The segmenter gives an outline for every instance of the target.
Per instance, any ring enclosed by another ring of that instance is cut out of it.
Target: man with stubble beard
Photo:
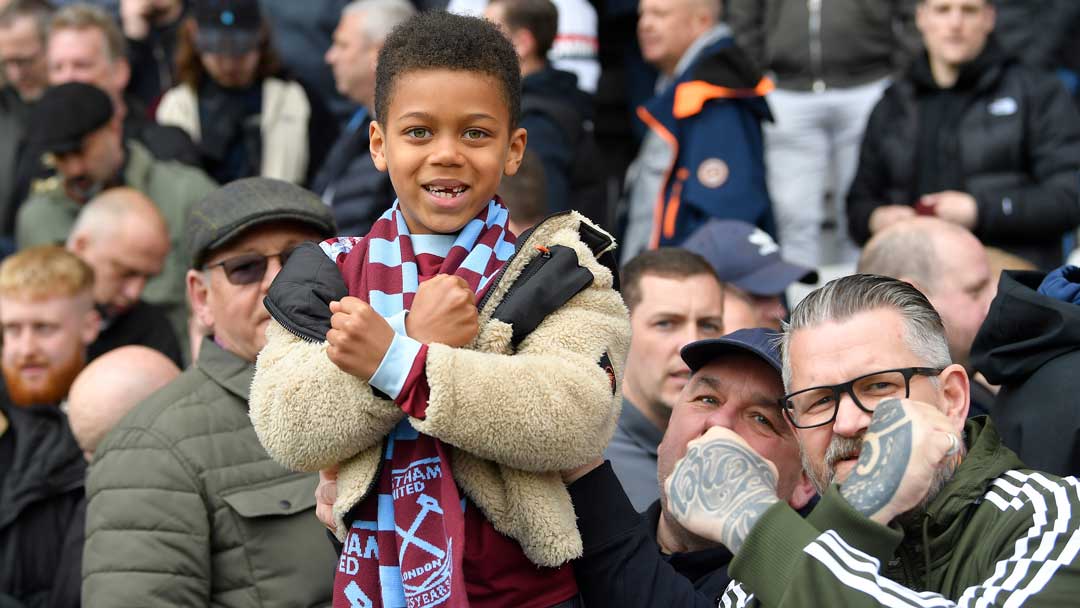
[[[87,346],[96,338],[100,322],[92,297],[93,273],[85,263],[59,246],[44,246],[28,249],[0,263],[0,323],[3,335],[2,370],[7,395],[0,402],[0,605],[35,606],[78,606],[79,571],[77,563],[81,548],[66,545],[82,531],[78,508],[84,494],[85,463],[60,405],[85,362]]]

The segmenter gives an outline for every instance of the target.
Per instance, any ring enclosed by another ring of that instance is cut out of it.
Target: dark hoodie
[[[577,88],[577,75],[548,66],[541,70],[525,76],[522,80],[522,114],[520,124],[528,132],[528,149],[539,157],[544,169],[548,198],[548,213],[579,208],[572,198],[574,194],[574,169],[576,152],[580,139],[585,136],[583,129],[585,122],[592,119],[592,99]]]
[[[0,606],[14,606],[64,608],[78,606],[81,564],[85,463],[82,453],[70,431],[66,416],[54,405],[15,407],[9,404],[5,393],[0,409],[10,426],[0,437],[0,452],[5,470],[0,483]]]
[[[974,341],[971,354],[972,363],[991,383],[1003,385],[993,408],[992,416],[1005,444],[1016,452],[1027,466],[1062,476],[1080,474],[1080,312],[1080,306],[1063,302],[1038,293],[1037,289],[1045,276],[1043,272],[1005,271],[986,319]]]

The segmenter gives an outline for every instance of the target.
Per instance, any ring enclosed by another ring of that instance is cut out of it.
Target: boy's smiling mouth
[[[423,185],[422,188],[434,197],[444,199],[452,199],[459,196],[469,189],[469,186],[460,182],[452,180],[436,180]]]

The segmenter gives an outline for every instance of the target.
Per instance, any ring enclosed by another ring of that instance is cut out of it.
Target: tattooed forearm
[[[870,518],[889,504],[899,488],[910,459],[912,447],[912,423],[898,400],[890,399],[879,404],[866,433],[858,462],[840,489],[841,494],[857,511]]]
[[[668,505],[684,526],[693,521],[700,521],[707,530],[694,529],[692,524],[687,527],[697,534],[720,542],[733,552],[737,552],[742,543],[764,511],[777,501],[776,490],[776,475],[765,460],[751,450],[730,440],[718,440],[702,445],[692,446],[673,472]]]

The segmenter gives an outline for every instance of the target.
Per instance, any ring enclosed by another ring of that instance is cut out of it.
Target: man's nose
[[[703,435],[709,428],[718,427],[727,428],[733,430],[735,429],[735,407],[730,407],[725,403],[718,407],[709,414],[706,419],[706,426],[700,431]]]
[[[868,427],[872,415],[859,407],[850,394],[845,392],[841,395],[833,426],[834,433],[847,437],[853,437],[858,435]]]

